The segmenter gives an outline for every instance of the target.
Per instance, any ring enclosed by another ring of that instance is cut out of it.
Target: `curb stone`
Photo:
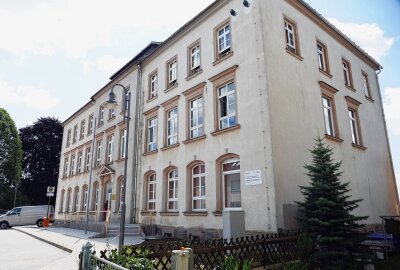
[[[12,228],[12,229],[20,232],[30,236],[36,239],[41,241],[58,248],[69,253],[71,253],[74,251],[71,249],[66,247],[50,241],[43,238],[41,238],[32,234],[16,228]]]

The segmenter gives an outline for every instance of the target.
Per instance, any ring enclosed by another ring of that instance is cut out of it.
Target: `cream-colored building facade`
[[[378,63],[331,25],[303,1],[293,0],[251,0],[245,6],[241,0],[217,0],[162,43],[152,43],[110,78],[110,82],[92,96],[91,101],[64,122],[64,134],[56,210],[56,219],[78,219],[79,213],[89,207],[92,219],[102,220],[104,216],[98,211],[111,207],[112,219],[118,220],[120,190],[124,164],[121,152],[126,125],[121,108],[117,109],[113,118],[105,108],[103,124],[97,125],[94,137],[88,130],[91,115],[99,121],[102,107],[112,86],[117,83],[127,86],[132,93],[127,182],[127,222],[159,224],[164,233],[176,234],[178,228],[197,233],[222,229],[222,212],[227,209],[242,209],[245,214],[246,231],[272,231],[296,228],[297,209],[293,201],[303,200],[298,186],[308,184],[303,165],[312,159],[307,149],[311,149],[317,136],[325,137],[325,142],[334,148],[335,159],[342,161],[343,181],[349,181],[353,198],[363,198],[355,214],[369,216],[368,224],[380,224],[380,215],[398,215],[398,198],[387,135],[377,74],[381,68]],[[89,205],[85,204],[85,193],[89,185],[90,165],[87,161],[87,150],[90,146],[95,151]],[[81,138],[82,120],[87,124]],[[116,95],[123,104],[122,90]],[[78,170],[80,162],[88,167]],[[75,127],[79,132],[74,141]],[[80,152],[84,158],[79,162]]]

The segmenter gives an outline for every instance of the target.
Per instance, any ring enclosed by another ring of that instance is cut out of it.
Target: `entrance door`
[[[103,211],[109,211],[111,207],[111,203],[112,187],[111,181],[108,181],[106,184],[104,196],[106,196],[103,199],[104,204],[103,205]],[[104,213],[103,218],[105,221],[106,217],[106,213]]]
[[[222,166],[222,170],[224,182],[225,196],[225,207],[229,208],[233,207],[236,208],[241,208],[241,193],[240,170],[240,161],[236,159],[231,159],[224,162]]]

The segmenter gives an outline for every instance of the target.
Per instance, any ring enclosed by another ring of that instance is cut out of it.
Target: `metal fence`
[[[92,248],[93,247],[91,243],[87,242],[85,246],[82,247],[82,251],[80,255],[80,257],[79,270],[130,270],[123,267],[109,261],[105,259],[98,257],[93,253]]]

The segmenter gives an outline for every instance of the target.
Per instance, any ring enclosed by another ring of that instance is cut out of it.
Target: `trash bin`
[[[47,228],[49,225],[49,219],[46,217],[44,217],[43,220],[43,227]]]

